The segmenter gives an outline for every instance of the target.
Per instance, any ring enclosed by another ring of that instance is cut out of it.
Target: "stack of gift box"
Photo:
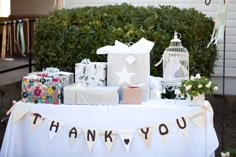
[[[97,50],[97,54],[100,55],[107,54],[107,62],[92,62],[88,59],[85,59],[75,65],[75,84],[73,78],[74,78],[73,73],[58,71],[52,68],[49,68],[41,72],[35,73],[24,77],[22,81],[22,100],[27,102],[61,104],[59,103],[70,104],[92,104],[96,105],[101,104],[108,104],[112,105],[121,104],[140,104],[144,101],[149,100],[150,86],[150,52],[154,45],[154,43],[143,38],[131,45],[124,44],[116,40],[114,46],[105,46]]]

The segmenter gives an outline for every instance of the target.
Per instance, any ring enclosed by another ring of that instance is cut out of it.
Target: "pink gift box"
[[[123,87],[123,104],[141,104],[142,102],[142,91],[141,87],[137,86],[131,86],[127,87]]]

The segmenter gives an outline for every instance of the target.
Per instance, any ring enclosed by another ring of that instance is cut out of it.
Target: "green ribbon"
[[[17,26],[17,43],[19,43],[19,37],[20,35],[21,45],[21,52],[24,57],[25,55],[25,43],[24,36],[23,23],[21,22],[19,22]]]

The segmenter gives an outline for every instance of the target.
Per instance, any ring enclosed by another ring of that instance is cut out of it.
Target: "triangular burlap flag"
[[[81,132],[81,129],[77,127],[71,127],[69,131],[68,130],[69,134],[68,135],[69,139],[69,143],[71,147],[75,144],[78,139]]]
[[[36,113],[31,113],[30,118],[30,130],[31,134],[39,125],[41,125],[44,120],[44,119],[40,114]]]
[[[120,136],[122,140],[122,142],[124,145],[127,151],[129,151],[132,141],[134,133],[134,130],[121,130],[119,131],[118,131]]]
[[[142,128],[138,129],[138,133],[143,141],[147,147],[148,148],[150,148],[152,138],[153,128],[154,127],[145,127],[147,128]]]
[[[188,138],[188,118],[184,117],[183,117],[176,119],[175,124],[175,125],[180,132],[187,138]]]
[[[52,141],[54,138],[58,133],[62,127],[63,125],[58,122],[54,121],[51,121],[49,124],[49,141]]]
[[[157,125],[157,130],[160,135],[163,142],[163,143],[167,144],[168,143],[169,135],[169,129],[167,123],[164,123],[160,124],[158,127]]]
[[[87,128],[83,130],[84,132],[86,142],[88,146],[89,151],[91,151],[93,147],[93,145],[94,145],[99,134],[99,131],[97,130],[87,129]]]
[[[13,121],[14,123],[19,120],[25,115],[29,112],[29,108],[21,104],[15,104],[13,117]]]
[[[102,136],[106,147],[109,152],[111,149],[116,136],[117,132],[110,130],[106,130],[102,132]]]
[[[194,112],[188,116],[190,121],[194,123],[197,127],[202,128],[203,127],[205,123],[204,124],[203,112],[201,111],[196,111],[198,112]]]

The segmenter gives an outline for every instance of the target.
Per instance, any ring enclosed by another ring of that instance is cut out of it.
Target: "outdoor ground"
[[[221,145],[222,143],[222,120],[223,116],[222,114],[222,110],[225,109],[224,116],[224,131],[223,129],[224,135],[224,149],[236,149],[236,96],[229,96],[225,97],[225,99],[221,96],[208,96],[207,98],[210,102],[213,107],[215,115],[214,116],[214,122],[219,141],[220,145],[216,152],[216,157],[220,157],[220,152],[222,149]],[[0,100],[0,118],[4,117],[5,112],[9,109],[11,104],[11,100],[15,99],[16,100],[20,100],[21,84],[21,82],[18,82],[13,84],[2,86],[0,86],[0,93],[1,91]],[[6,125],[5,123],[1,124],[0,125],[0,145],[1,145],[5,131]]]

